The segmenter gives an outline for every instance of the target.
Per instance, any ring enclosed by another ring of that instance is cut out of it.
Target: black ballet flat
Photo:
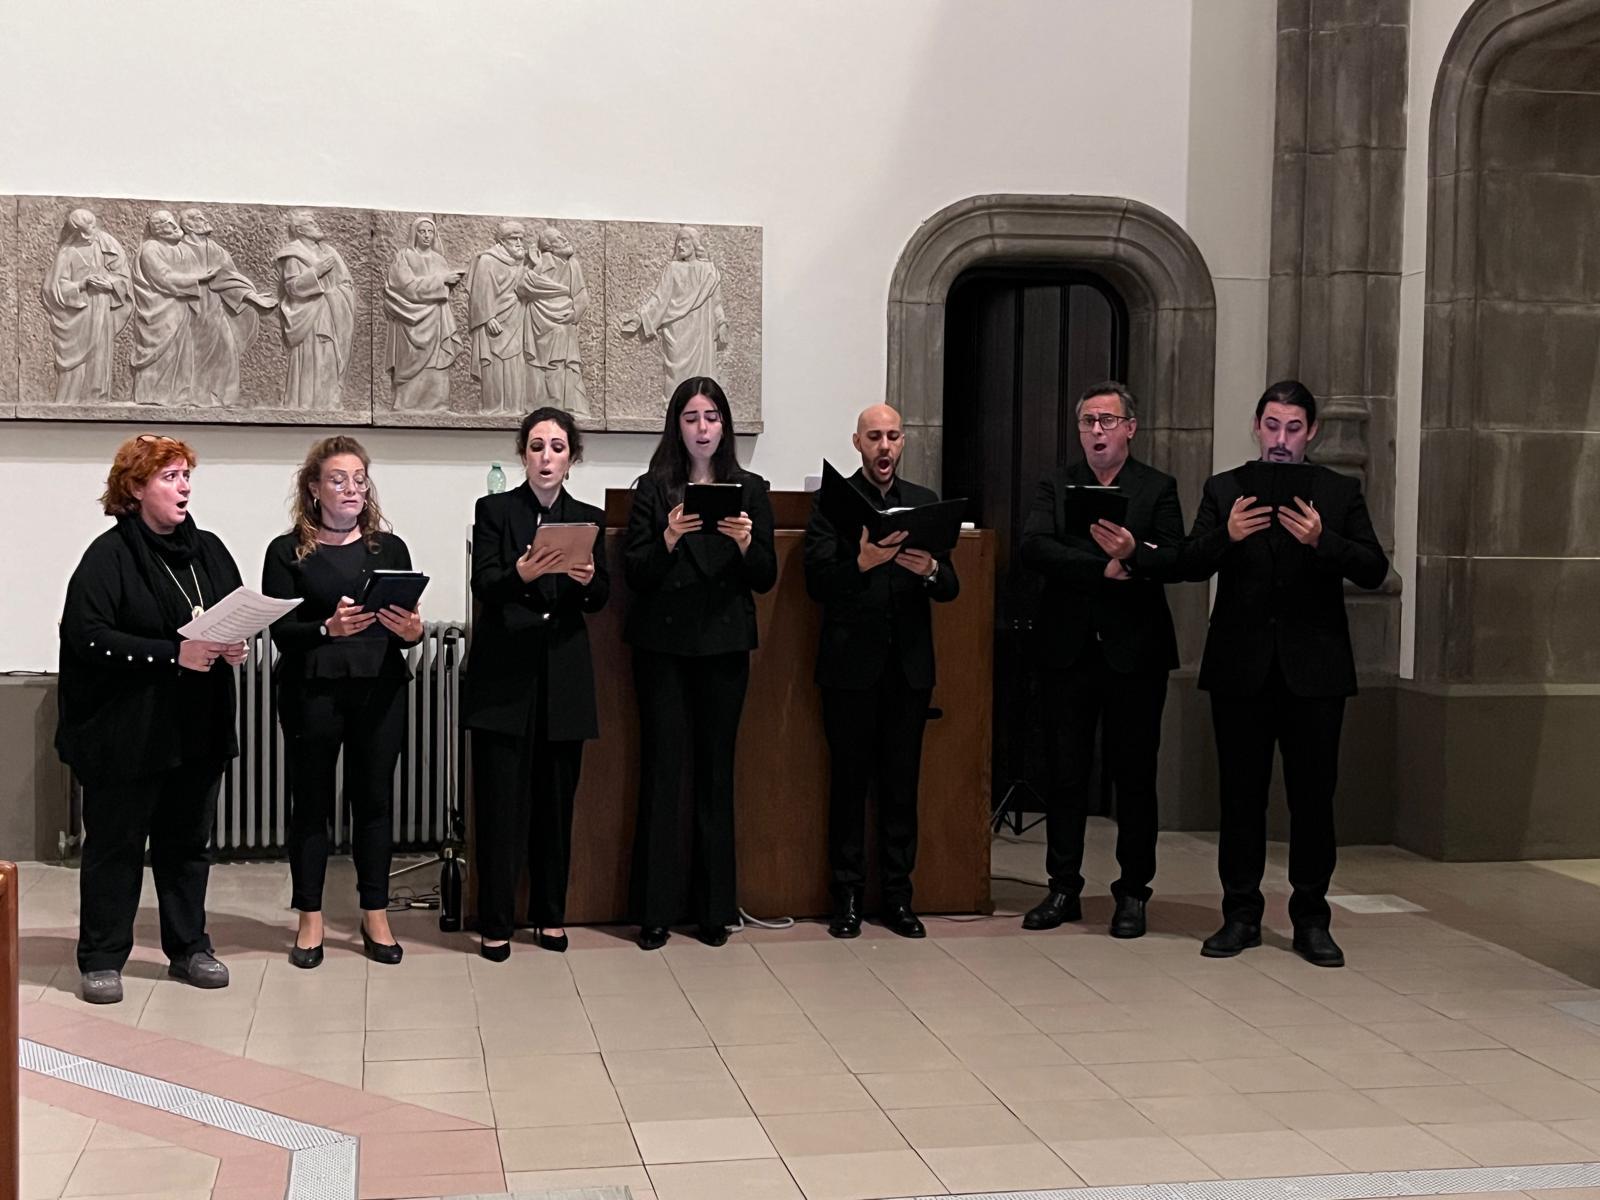
[[[403,947],[397,943],[379,943],[372,938],[363,924],[360,929],[366,955],[373,961],[385,965],[394,965],[401,962],[403,955]]]
[[[535,932],[536,944],[542,949],[558,953],[565,953],[569,946],[569,940],[567,934],[553,935],[547,934],[541,930]]]
[[[510,940],[499,946],[491,946],[480,940],[479,951],[481,957],[492,962],[504,962],[509,959],[511,952],[511,945]]]
[[[670,935],[667,927],[657,926],[644,926],[640,928],[637,943],[642,950],[651,951],[660,949],[665,945]]]
[[[312,947],[301,947],[297,944],[291,947],[289,958],[291,965],[303,969],[314,969],[323,963],[324,955],[323,945],[320,943]]]

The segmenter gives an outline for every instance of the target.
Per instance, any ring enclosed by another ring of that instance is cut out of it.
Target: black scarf
[[[183,522],[170,534],[160,534],[150,528],[136,512],[117,517],[119,533],[128,547],[148,588],[156,599],[164,617],[175,631],[193,618],[192,606],[197,603],[210,607],[223,597],[207,592],[197,597],[189,593],[198,584],[214,588],[217,575],[206,546],[192,517],[186,514]]]

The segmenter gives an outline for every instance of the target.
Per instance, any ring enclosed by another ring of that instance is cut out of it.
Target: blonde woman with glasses
[[[314,443],[296,477],[292,502],[293,527],[268,545],[262,575],[262,591],[269,596],[301,599],[301,605],[271,626],[273,641],[281,656],[277,670],[278,710],[285,737],[290,797],[288,840],[293,906],[299,913],[297,935],[289,957],[294,966],[313,969],[323,961],[323,891],[337,788],[336,771],[342,749],[364,950],[375,963],[397,964],[403,953],[388,924],[388,874],[392,852],[391,821],[394,769],[404,738],[404,689],[410,674],[404,651],[422,638],[420,613],[392,607],[365,613],[358,601],[372,571],[411,569],[408,546],[387,527],[370,474],[370,457],[356,439],[337,435]]]

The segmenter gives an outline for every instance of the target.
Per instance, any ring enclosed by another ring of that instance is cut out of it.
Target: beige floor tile
[[[278,1066],[297,1067],[308,1063],[362,1061],[365,1035],[357,1030],[331,1033],[308,1033],[296,1035],[273,1035],[252,1033],[245,1046],[244,1057]]]
[[[1351,1170],[1360,1171],[1382,1171],[1436,1169],[1474,1166],[1473,1160],[1442,1142],[1421,1127],[1402,1127],[1322,1129],[1306,1132],[1308,1138]]]
[[[479,1091],[489,1087],[483,1060],[479,1057],[455,1059],[378,1061],[366,1063],[363,1084],[364,1090],[389,1095],[397,1093],[425,1091]]]
[[[973,1034],[941,1035],[945,1045],[971,1070],[1014,1067],[1038,1067],[1054,1065],[1070,1065],[1074,1060],[1056,1041],[1041,1033],[1031,1033],[993,1036]]]
[[[103,1121],[97,1121],[84,1149],[90,1150],[129,1149],[137,1148],[158,1147],[170,1144],[152,1136]]]
[[[505,1178],[507,1188],[515,1193],[530,1192],[534,1193],[602,1187],[627,1187],[635,1200],[645,1193],[653,1194],[650,1179],[643,1165],[625,1167],[587,1168],[545,1171],[507,1171]]]
[[[1207,1061],[1206,1069],[1237,1091],[1244,1093],[1268,1093],[1285,1091],[1342,1090],[1345,1085],[1328,1073],[1305,1059],[1294,1056],[1268,1058],[1253,1058]]]
[[[1377,1022],[1366,1026],[1370,1031],[1402,1050],[1415,1054],[1425,1052],[1488,1049],[1497,1048],[1501,1043],[1465,1022],[1438,1017],[1430,1020],[1399,1022]]]
[[[1265,1097],[1256,1102],[1242,1096],[1162,1097],[1140,1099],[1131,1103],[1164,1133],[1175,1137],[1194,1134],[1255,1132],[1282,1129],[1284,1125],[1268,1111],[1272,1103],[1272,1097]]]
[[[1112,1032],[1059,1034],[1053,1039],[1076,1061],[1087,1064],[1103,1064],[1180,1061],[1191,1057],[1187,1052],[1158,1034],[1142,1030],[1133,1032]]]
[[[802,1194],[783,1162],[771,1159],[653,1165],[648,1172],[658,1200],[802,1200]]]
[[[954,1147],[922,1150],[920,1155],[952,1194],[1001,1191],[1037,1190],[1075,1187],[1083,1182],[1049,1147],[1041,1144],[1007,1146]]]
[[[632,1123],[632,1131],[645,1164],[713,1161],[775,1157],[776,1152],[758,1120],[753,1117],[662,1121]]]
[[[1276,1026],[1263,1031],[1269,1038],[1282,1045],[1288,1052],[1296,1054],[1329,1053],[1349,1054],[1394,1052],[1395,1046],[1367,1027],[1346,1023],[1303,1026]]]
[[[536,1171],[638,1165],[640,1158],[629,1125],[624,1122],[598,1125],[507,1129],[498,1133],[503,1166],[506,1171]]]
[[[625,1118],[614,1088],[608,1083],[565,1084],[558,1088],[547,1086],[534,1090],[490,1091],[498,1128],[555,1125],[582,1125],[619,1122]]]
[[[1051,1099],[1068,1100],[1112,1099],[1118,1094],[1088,1068],[1077,1066],[1049,1066],[1045,1067],[1017,1067],[985,1070],[978,1073],[979,1078],[987,1088],[1008,1105]],[[913,1107],[917,1105],[887,1106],[885,1107]]]
[[[918,1037],[927,1033],[929,1029],[911,1009],[893,1010],[843,1011],[820,1012],[810,1016],[810,1022],[820,1035],[831,1041],[870,1038]]]
[[[463,1012],[472,1013],[470,1001],[437,1000],[433,1001],[397,1001],[390,1003],[374,1003],[369,997],[366,1013],[366,1028],[370,1030],[418,1030],[459,1028],[463,1019]]]
[[[852,1154],[828,1154],[803,1157],[786,1164],[808,1200],[876,1200],[881,1197],[944,1195],[947,1191],[914,1150]]]
[[[1363,1094],[1415,1124],[1478,1124],[1517,1120],[1519,1114],[1514,1110],[1494,1100],[1478,1089],[1466,1085],[1365,1089]]]
[[[1089,1069],[1121,1097],[1136,1098],[1160,1096],[1191,1096],[1228,1093],[1234,1091],[1229,1085],[1200,1064],[1187,1062],[1104,1064]]]
[[[24,1152],[19,1156],[20,1200],[54,1200],[61,1196],[79,1158],[79,1150],[66,1151]]]
[[[888,1117],[875,1108],[865,1111],[801,1113],[763,1116],[761,1120],[771,1142],[786,1160],[801,1156],[829,1153],[861,1153],[907,1149],[907,1142]]]
[[[991,1103],[995,1096],[974,1074],[963,1069],[945,1071],[870,1073],[857,1077],[877,1104],[886,1109],[967,1105]]]
[[[1592,1046],[1600,1034],[1600,1026],[1568,1016],[1547,1013],[1537,1018],[1469,1018],[1465,1023],[1508,1047],[1521,1051],[1537,1046],[1577,1045],[1587,1047]]]
[[[1558,1046],[1543,1046],[1529,1047],[1521,1051],[1529,1058],[1552,1068],[1571,1078],[1587,1081],[1600,1080],[1600,1039],[1592,1045],[1571,1044]]]
[[[700,1021],[716,1046],[733,1045],[773,1044],[816,1041],[820,1035],[811,1021],[798,1011],[790,1013],[759,1013],[715,1010],[699,1012]]]
[[[1164,1136],[1098,1138],[1087,1141],[1064,1140],[1049,1142],[1050,1147],[1089,1186],[1195,1181],[1215,1178],[1215,1173],[1180,1143]]]
[[[1341,1091],[1321,1090],[1317,1091],[1274,1093],[1257,1097],[1258,1102],[1264,1104],[1283,1125],[1299,1131],[1346,1128],[1364,1128],[1407,1125],[1406,1118],[1357,1091],[1348,1089]]]
[[[957,1107],[915,1108],[889,1111],[888,1115],[905,1138],[916,1150],[978,1146],[1019,1145],[1033,1143],[1038,1138],[1004,1105],[990,1104]]]
[[[183,1190],[210,1189],[217,1173],[218,1161],[210,1156],[180,1147],[159,1146],[125,1149],[87,1150],[80,1155],[63,1192],[63,1196],[106,1196],[125,1190],[130,1180],[136,1180],[138,1188],[158,1194]]]
[[[346,1032],[362,1033],[367,1027],[363,1006],[359,1002],[349,1007],[333,1008],[288,1006],[256,1009],[249,1036],[288,1037],[323,1033]],[[453,1024],[460,1025],[460,1013]]]
[[[28,1154],[75,1153],[83,1149],[96,1124],[93,1118],[23,1097],[19,1110],[21,1145]]]
[[[1180,1142],[1222,1177],[1232,1179],[1262,1177],[1337,1173],[1343,1170],[1343,1164],[1317,1147],[1302,1134],[1288,1130],[1246,1133],[1195,1134],[1179,1137]]]
[[[852,1073],[872,1073],[926,1071],[952,1069],[962,1064],[941,1041],[930,1033],[925,1032],[889,1038],[856,1038],[835,1040],[830,1045]]]
[[[1145,1023],[1121,1006],[1102,1001],[1081,1003],[1020,1006],[1017,1010],[1040,1031],[1049,1034],[1134,1031],[1146,1028]]]
[[[1488,1082],[1478,1085],[1480,1091],[1531,1119],[1541,1121],[1600,1118],[1600,1093],[1584,1084],[1559,1076],[1549,1079],[1527,1080],[1523,1079],[1507,1082]]]
[[[730,1078],[617,1085],[617,1093],[629,1121],[653,1121],[751,1116],[752,1109],[739,1085]]]
[[[487,1056],[485,1063],[489,1089],[497,1091],[516,1091],[544,1088],[559,1090],[570,1085],[611,1085],[611,1076],[601,1055],[593,1053],[551,1055]]]
[[[1119,1099],[1102,1100],[1041,1100],[1009,1105],[1018,1118],[1042,1140],[1048,1142],[1150,1137],[1162,1136],[1162,1131],[1129,1102]]]
[[[486,1126],[492,1127],[496,1124],[494,1110],[489,1091],[476,1092],[396,1094],[394,1099],[454,1116]]]
[[[1586,1152],[1582,1146],[1545,1125],[1537,1122],[1512,1120],[1491,1122],[1430,1125],[1427,1132],[1484,1166],[1499,1166],[1586,1161]]]
[[[1179,1051],[1177,1058],[1204,1061],[1221,1059],[1268,1058],[1281,1056],[1286,1048],[1266,1034],[1270,1031],[1255,1028],[1230,1017],[1228,1023],[1207,1023],[1192,1027],[1185,1025],[1161,1030],[1161,1039]]]
[[[736,1079],[773,1078],[846,1072],[847,1068],[830,1046],[821,1042],[766,1045],[725,1046],[721,1051],[722,1060]]]
[[[1519,1052],[1505,1048],[1425,1052],[1417,1054],[1418,1058],[1462,1083],[1477,1085],[1491,1083],[1524,1081],[1569,1082],[1561,1073]]]
[[[612,1080],[616,1085],[716,1080],[728,1080],[729,1073],[718,1050],[708,1047],[609,1051],[602,1055]]]
[[[383,1061],[443,1058],[468,1058],[481,1055],[483,1051],[477,1028],[430,1030],[374,1031],[365,1036],[364,1055],[368,1061]]]
[[[1014,1008],[1008,1006],[983,1006],[918,1008],[916,1017],[933,1033],[949,1042],[952,1038],[981,1037],[996,1038],[1011,1035],[1038,1035],[1036,1028]]]
[[[1250,1024],[1262,1028],[1319,1024],[1342,1024],[1350,1019],[1309,998],[1296,996],[1288,999],[1242,1000],[1226,1000],[1219,1002],[1221,1007]]]
[[[1344,1085],[1361,1089],[1415,1087],[1452,1084],[1458,1081],[1416,1056],[1400,1053],[1362,1054],[1317,1053],[1311,1056],[1321,1068]]]
[[[880,1106],[863,1086],[864,1080],[874,1078],[837,1074],[828,1075],[746,1080],[739,1084],[750,1107],[759,1116],[807,1113],[851,1112],[876,1109]]]
[[[591,1018],[593,1033],[602,1051],[628,1051],[711,1046],[710,1034],[695,1016],[642,1021],[630,1018],[606,1020]]]

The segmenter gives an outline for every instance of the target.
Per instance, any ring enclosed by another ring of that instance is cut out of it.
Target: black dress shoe
[[[403,955],[403,947],[397,943],[379,943],[370,936],[363,923],[361,927],[361,935],[366,955],[373,961],[385,965],[394,965],[401,962]]]
[[[323,962],[324,954],[323,946],[320,942],[314,947],[302,947],[297,944],[292,947],[289,954],[289,961],[295,967],[305,969],[313,969],[317,967]]]
[[[1023,916],[1022,927],[1026,930],[1046,930],[1055,928],[1064,923],[1079,921],[1082,915],[1080,900],[1078,896],[1052,890],[1042,901]]]
[[[907,938],[919,939],[926,937],[926,931],[922,922],[907,904],[893,905],[884,913],[883,921],[887,928],[898,935]]]
[[[1142,937],[1146,932],[1146,901],[1128,896],[1117,897],[1115,910],[1108,931],[1111,937],[1125,939]]]
[[[492,962],[504,962],[509,959],[511,952],[511,944],[509,940],[499,946],[491,946],[480,939],[479,950],[481,957]]]
[[[699,941],[708,946],[718,947],[725,945],[729,939],[729,933],[727,927],[721,924],[703,924],[698,927],[696,936]]]
[[[1202,956],[1214,958],[1227,958],[1236,956],[1245,949],[1261,946],[1261,934],[1259,925],[1228,919],[1219,930],[1203,942],[1201,952]]]
[[[1319,927],[1308,927],[1295,930],[1292,945],[1293,949],[1311,964],[1322,967],[1336,968],[1345,966],[1345,959],[1341,949],[1334,940],[1327,929]]]
[[[568,936],[564,933],[557,935],[546,934],[542,929],[535,932],[535,943],[542,949],[558,953],[565,953],[569,946]]]
[[[642,926],[638,934],[637,943],[642,950],[651,951],[661,949],[669,939],[669,931],[666,927],[658,926]]]
[[[852,889],[836,895],[834,913],[828,929],[830,935],[836,938],[849,939],[859,937],[861,932],[861,898],[859,893]]]

